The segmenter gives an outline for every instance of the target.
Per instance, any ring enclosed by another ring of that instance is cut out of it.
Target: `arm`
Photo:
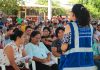
[[[47,58],[43,59],[33,56],[33,59],[32,60],[43,63],[49,62],[51,59],[51,54],[45,46],[46,51],[45,49],[46,53],[47,51]]]
[[[27,56],[25,49],[22,49],[22,55],[23,57]]]
[[[33,57],[32,61],[33,60],[39,62],[43,63],[42,62],[42,59],[38,58],[34,56]]]
[[[16,63],[15,62],[13,49],[11,46],[7,46],[4,51],[6,52],[4,53],[6,53],[11,65],[15,70],[20,70]]]
[[[32,60],[43,63],[47,62],[47,60],[45,59],[41,59],[34,56],[33,55],[33,59]]]
[[[33,59],[32,60],[43,63],[49,62],[51,58],[51,54],[49,53],[46,55],[49,56],[45,59],[41,59],[34,56],[33,55]]]
[[[94,56],[95,61],[96,60],[100,60],[100,56]]]
[[[61,49],[63,53],[67,51],[66,50],[68,49],[68,44],[67,43],[63,43],[61,47]]]
[[[45,53],[46,51],[47,57],[48,58],[46,58],[48,62],[50,61],[51,57],[51,53],[50,52],[43,43],[42,43]]]
[[[51,53],[48,53],[47,56],[48,56],[47,59],[48,63],[51,59]]]
[[[70,37],[69,33],[71,32],[70,27],[71,26],[67,25],[65,31],[64,35],[65,34],[69,34],[64,36],[66,37],[62,38],[64,39],[63,42],[62,46],[61,47],[62,53],[66,52],[66,51],[68,48],[68,43],[70,39],[71,38],[67,38]]]
[[[34,51],[33,53],[34,49],[29,45],[26,45],[25,48],[25,50],[28,56],[29,55],[32,59],[34,61],[35,61],[39,62],[44,63],[43,59],[38,58],[34,56]]]

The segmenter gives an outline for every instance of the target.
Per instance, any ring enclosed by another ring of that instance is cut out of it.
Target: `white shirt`
[[[41,59],[47,58],[47,54],[50,52],[42,42],[40,42],[39,45],[35,45],[31,43],[29,43],[26,45],[25,46],[26,53],[32,58],[34,57],[32,56],[34,56]]]

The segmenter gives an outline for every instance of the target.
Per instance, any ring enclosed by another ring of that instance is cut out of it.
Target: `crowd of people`
[[[0,64],[4,65],[6,66],[6,70],[33,70],[32,67],[32,61],[35,61],[36,66],[36,70],[79,70],[77,69],[84,70],[100,70],[100,23],[98,23],[90,24],[90,15],[88,11],[84,6],[80,4],[75,4],[77,5],[74,5],[70,14],[70,20],[66,19],[68,18],[63,19],[62,16],[60,16],[53,20],[48,20],[44,22],[35,23],[31,21],[20,20],[20,23],[16,18],[17,23],[10,22],[8,21],[5,23],[1,23],[1,20],[0,23],[0,49],[3,49],[3,53],[0,53]],[[25,67],[25,63],[29,63],[29,68]],[[56,58],[58,59],[58,63],[53,59]]]

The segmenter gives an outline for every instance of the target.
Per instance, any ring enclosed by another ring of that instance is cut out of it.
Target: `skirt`
[[[13,70],[15,69],[11,66],[6,66],[6,70]],[[28,69],[24,67],[25,68],[20,68],[20,70],[30,70]],[[1,68],[0,66],[0,70],[3,70]]]

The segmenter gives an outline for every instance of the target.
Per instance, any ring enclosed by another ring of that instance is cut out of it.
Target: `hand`
[[[42,59],[42,63],[46,63],[49,62],[47,58],[46,59]]]
[[[30,58],[26,58],[25,61],[27,63],[32,59]]]
[[[50,62],[51,58],[49,57],[48,56],[47,61]]]
[[[30,61],[31,59],[32,58],[28,56],[24,56],[26,57],[23,57],[19,60],[23,61],[27,62],[26,63]]]
[[[66,52],[67,48],[68,48],[68,44],[64,43],[65,44],[62,44],[61,48],[62,52]]]

